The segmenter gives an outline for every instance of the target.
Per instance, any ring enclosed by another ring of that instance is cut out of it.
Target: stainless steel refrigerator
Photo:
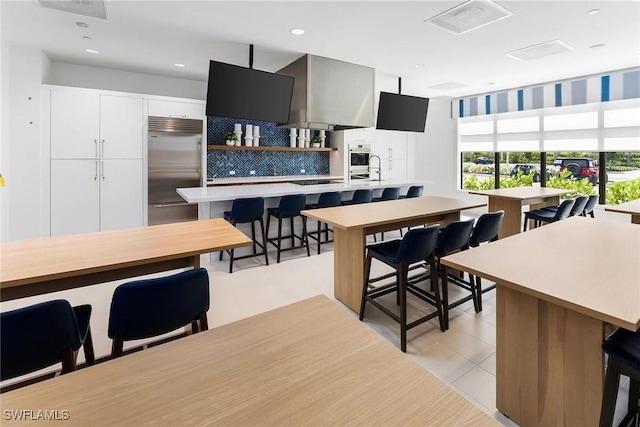
[[[176,188],[201,186],[201,163],[203,120],[168,117],[149,117],[148,170],[148,225],[194,220],[198,220],[198,209],[197,204],[188,204],[176,193]]]

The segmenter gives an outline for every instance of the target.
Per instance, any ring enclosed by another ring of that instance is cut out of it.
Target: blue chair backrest
[[[380,200],[382,201],[395,200],[399,198],[400,188],[398,187],[388,187],[383,190]]]
[[[559,206],[554,218],[557,220],[565,219],[565,218],[569,217],[572,208],[574,204],[574,200],[572,199],[567,199],[562,202]]]
[[[231,218],[238,222],[251,222],[259,219],[264,213],[264,197],[256,197],[254,198],[243,198],[234,200],[231,209]]]
[[[579,196],[574,200],[574,204],[570,212],[570,216],[574,216],[579,215],[584,211],[586,205],[589,200],[589,196]]]
[[[303,194],[298,194],[294,195],[288,195],[282,196],[279,203],[278,210],[279,214],[285,217],[291,217],[299,215],[301,210],[305,209],[306,200],[306,196]]]
[[[317,204],[318,209],[319,208],[332,207],[339,206],[341,202],[341,192],[337,191],[335,192],[327,192],[320,194]]]
[[[584,215],[591,213],[593,210],[598,200],[598,195],[591,195],[588,200],[583,210]]]
[[[403,260],[409,264],[414,263],[427,258],[434,252],[438,236],[439,225],[435,224],[428,227],[411,229],[404,236],[400,244],[396,258],[391,262],[399,262]]]
[[[166,277],[134,281],[117,286],[112,299],[108,330],[109,339],[119,335],[125,340],[142,339],[173,331],[186,325],[197,319],[200,312],[209,310],[209,282],[207,270],[203,268],[197,268]]]
[[[53,300],[6,312],[0,315],[0,373],[1,380],[12,378],[41,369],[59,362],[64,351],[70,348],[75,351],[79,349],[82,343],[74,311],[67,300]]]
[[[465,249],[468,246],[474,220],[472,219],[462,221],[457,221],[449,223],[442,231],[439,236],[436,247],[436,254],[439,256],[444,256],[450,253]]]
[[[504,217],[504,213],[503,209],[498,211],[484,214],[479,218],[474,227],[469,242],[470,246],[476,247],[482,243],[497,240],[499,231]]]
[[[351,202],[354,204],[367,203],[372,201],[372,197],[373,191],[370,189],[359,189],[354,192]]]
[[[421,185],[419,186],[411,186],[408,191],[406,195],[406,198],[411,198],[418,197],[422,196],[423,192],[423,186]]]

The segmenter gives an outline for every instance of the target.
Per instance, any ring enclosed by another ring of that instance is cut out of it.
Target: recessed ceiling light
[[[415,67],[415,68],[422,69],[426,67],[427,66],[423,63],[418,63],[420,64],[416,64]]]
[[[186,66],[186,65],[181,63],[175,63],[174,66],[181,68],[187,67]]]
[[[94,54],[98,54],[99,52],[99,51],[92,49],[86,49],[85,51],[88,53]]]
[[[289,31],[294,35],[302,35],[306,32],[302,29],[296,28]]]
[[[89,36],[83,36],[82,38],[86,40],[90,40],[93,38]]]
[[[495,85],[495,82],[489,82],[486,84],[491,85]]]
[[[599,49],[605,47],[605,44],[597,44],[590,46],[590,49]]]
[[[600,10],[598,9],[592,9],[587,12],[587,14],[592,15],[599,13]]]
[[[81,28],[87,28],[88,26],[88,24],[83,22],[78,21],[77,23],[76,21],[76,25]]]

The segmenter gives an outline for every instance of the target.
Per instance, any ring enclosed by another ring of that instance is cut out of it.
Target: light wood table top
[[[580,217],[572,217],[492,243],[445,257],[442,263],[496,282],[496,407],[519,425],[597,425],[603,392],[604,358],[601,345],[607,323],[635,331],[640,326],[640,227],[632,224]]]
[[[625,223],[581,217],[572,217],[510,238],[442,258],[444,264],[467,271],[525,293],[615,325],[636,331],[640,326],[640,228]]]
[[[497,422],[324,296],[318,296],[288,306],[30,386],[1,395],[3,410],[32,409],[67,410],[70,418],[62,424],[72,426],[204,425],[247,426],[296,425],[391,425],[442,426],[446,425],[497,426]],[[42,421],[20,422],[3,419],[3,426],[36,424],[41,426]]]
[[[415,220],[421,221],[426,217],[443,214],[458,213],[463,210],[486,206],[486,203],[477,203],[436,196],[425,196],[423,197],[411,198],[382,202],[378,202],[309,210],[303,210],[302,214],[314,219],[327,223],[335,227],[343,229],[373,227],[388,225],[396,225],[397,223]]]
[[[529,205],[531,209],[539,209],[546,206],[559,205],[560,199],[560,195],[570,192],[570,190],[531,186],[519,187],[477,191],[470,191],[469,194],[483,195],[488,196],[489,202],[489,212],[494,212],[500,210],[504,210],[504,218],[499,233],[499,238],[502,239],[520,233],[522,226],[522,207]]]
[[[470,194],[483,195],[491,197],[500,198],[523,200],[542,197],[550,197],[557,196],[571,192],[572,190],[561,189],[532,186],[524,186],[522,187],[505,188],[499,189],[485,190],[469,191]]]
[[[640,198],[635,200],[629,201],[621,204],[610,206],[605,206],[605,211],[620,213],[630,214],[632,217],[632,223],[636,224],[640,224]]]
[[[0,244],[0,285],[2,301],[98,283],[182,267],[198,267],[200,254],[251,245],[250,239],[222,218],[209,220],[184,222],[129,229],[7,242]]]

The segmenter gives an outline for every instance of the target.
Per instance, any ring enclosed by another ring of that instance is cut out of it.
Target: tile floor
[[[282,263],[275,264],[275,251],[270,247],[270,266],[265,266],[263,257],[237,261],[233,274],[228,274],[228,255],[222,262],[218,261],[218,254],[202,257],[202,266],[207,268],[210,274],[212,300],[208,324],[212,328],[320,294],[333,298],[333,253],[331,244],[323,245],[322,254],[315,255],[316,246],[312,242],[310,258],[301,250],[282,253]],[[408,331],[407,355],[427,370],[451,386],[505,426],[516,426],[513,422],[495,409],[495,352],[496,340],[495,291],[490,291],[483,296],[483,312],[476,314],[470,301],[450,311],[450,329],[445,333],[440,331],[437,318]],[[96,356],[107,355],[110,351],[110,341],[106,334],[111,293],[121,281],[2,303],[2,311],[54,298],[67,298],[72,304],[89,303],[93,305],[92,326]],[[367,305],[365,323],[399,348],[399,326],[373,306]],[[628,380],[621,384],[621,397],[618,401],[616,423],[621,419],[626,401]],[[424,303],[417,306],[418,300],[411,296],[408,298],[409,312],[415,316],[423,310]],[[373,275],[387,272],[385,265],[374,261]],[[454,300],[456,294],[464,291],[454,286],[450,286],[450,299]],[[386,233],[385,238],[400,237],[397,233]],[[394,294],[384,297],[389,299],[393,307]],[[357,315],[338,302],[349,314]]]

